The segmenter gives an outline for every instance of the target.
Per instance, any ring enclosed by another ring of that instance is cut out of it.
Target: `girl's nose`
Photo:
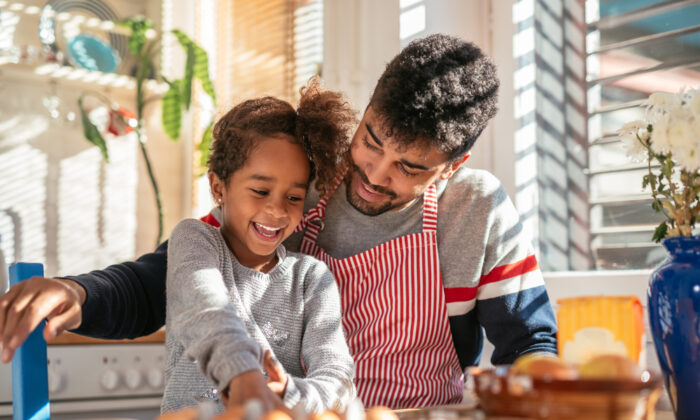
[[[277,219],[281,219],[287,216],[287,211],[285,203],[285,199],[271,198],[273,199],[269,200],[266,206],[266,211],[273,217]]]

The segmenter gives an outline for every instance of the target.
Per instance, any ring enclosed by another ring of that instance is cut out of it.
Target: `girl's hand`
[[[259,401],[261,406],[262,414],[275,410],[288,411],[280,398],[268,388],[265,378],[259,370],[252,370],[241,374],[233,378],[229,384],[228,388],[222,395],[222,401],[228,409],[239,409],[244,406],[246,402],[254,399]]]
[[[267,384],[268,388],[278,396],[283,399],[286,388],[288,380],[287,381],[287,376],[284,370],[272,356],[270,350],[266,350],[264,356],[264,368],[267,373],[269,378]]]

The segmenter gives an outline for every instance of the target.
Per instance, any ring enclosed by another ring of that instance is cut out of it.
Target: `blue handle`
[[[50,416],[50,411],[48,389],[47,354],[46,342],[43,337],[43,331],[46,321],[42,321],[15,353],[12,364],[13,420],[48,420]],[[35,276],[43,276],[43,265],[34,263],[16,263],[9,266],[10,286]]]

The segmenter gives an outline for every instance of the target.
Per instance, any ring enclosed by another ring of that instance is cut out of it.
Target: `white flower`
[[[668,137],[668,123],[664,120],[657,120],[653,125],[653,130],[651,134],[651,149],[657,154],[667,154],[670,149],[670,145]]]
[[[648,110],[653,113],[662,112],[667,112],[674,108],[681,106],[681,100],[679,96],[675,94],[663,92],[657,92],[651,94],[647,100]]]
[[[683,168],[689,171],[693,172],[700,168],[700,137],[698,137],[690,119],[685,118],[683,119],[671,119],[669,123],[668,134],[668,141],[670,145],[670,151],[675,161]]]
[[[647,123],[640,120],[636,120],[625,124],[617,132],[621,139],[627,155],[635,161],[640,161],[646,159],[647,155],[647,150],[645,145],[648,141],[650,134],[647,128]]]
[[[700,90],[691,90],[686,93],[687,97],[687,106],[690,110],[694,117],[696,121],[700,120]]]

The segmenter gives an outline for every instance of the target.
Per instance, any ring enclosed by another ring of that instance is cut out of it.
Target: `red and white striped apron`
[[[438,258],[437,239],[437,198],[435,185],[431,185],[424,194],[423,219],[422,232],[400,237],[345,259],[333,259],[315,243],[321,227],[313,223],[305,223],[306,229],[300,250],[325,262],[336,277],[341,299],[343,325],[350,350],[356,365],[356,385],[360,398],[367,407],[381,405],[393,408],[421,407],[461,402],[463,394],[463,377],[452,339]],[[324,219],[327,200],[324,196],[305,218],[305,222]],[[330,197],[337,186],[325,196]]]

